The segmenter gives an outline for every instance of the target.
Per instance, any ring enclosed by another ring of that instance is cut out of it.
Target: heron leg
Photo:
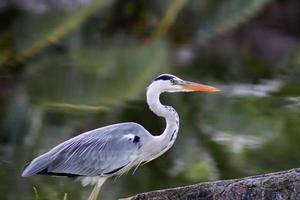
[[[99,194],[99,192],[103,184],[106,180],[108,178],[100,177],[99,177],[98,181],[95,185],[93,190],[88,199],[89,200],[97,200],[97,198]]]

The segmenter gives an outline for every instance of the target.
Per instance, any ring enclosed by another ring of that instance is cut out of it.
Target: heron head
[[[157,78],[156,77],[152,83],[153,84],[159,89],[163,92],[191,92],[195,91],[206,92],[216,92],[220,91],[220,90],[214,87],[206,85],[183,80],[173,75],[169,74],[161,74]]]

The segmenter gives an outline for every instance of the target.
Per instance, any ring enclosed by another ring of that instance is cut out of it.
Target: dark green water
[[[169,31],[165,34],[156,24],[168,9],[168,5],[159,2],[135,4],[129,1],[101,4],[85,7],[72,11],[41,12],[9,10],[1,13],[11,20],[3,25],[6,29],[0,31],[1,64],[0,85],[0,199],[11,200],[29,200],[33,199],[50,200],[63,199],[66,194],[68,199],[77,200],[87,199],[92,187],[81,187],[80,183],[67,178],[36,176],[25,178],[20,177],[22,168],[27,162],[65,140],[85,131],[114,123],[130,121],[139,123],[155,135],[162,133],[165,125],[163,119],[157,117],[149,110],[145,100],[146,86],[160,73],[172,73],[184,79],[212,85],[222,89],[220,93],[209,94],[201,93],[187,93],[163,94],[161,99],[164,104],[173,106],[180,115],[180,128],[177,140],[172,148],[161,157],[141,167],[132,176],[132,172],[118,178],[113,178],[105,183],[100,196],[104,199],[115,199],[153,190],[186,185],[206,181],[241,177],[287,169],[300,166],[300,61],[299,47],[292,42],[300,38],[297,30],[287,26],[277,26],[272,23],[274,12],[268,13],[275,6],[281,6],[276,3],[254,7],[254,3],[242,3],[234,0],[230,7],[244,23],[235,20],[230,9],[218,1],[205,1],[203,5],[194,1],[187,3]],[[230,24],[218,17],[217,13],[225,15],[224,19],[230,19]],[[243,12],[243,9],[252,11],[253,19]],[[191,18],[199,18],[199,22],[192,22]],[[222,35],[215,34],[220,30],[225,30]],[[291,22],[297,20],[289,15]]]

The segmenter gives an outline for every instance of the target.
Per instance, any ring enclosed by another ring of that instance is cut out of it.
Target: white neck
[[[161,135],[157,136],[154,136],[156,141],[155,140],[156,144],[155,144],[157,148],[153,148],[157,152],[152,152],[154,157],[151,160],[159,156],[169,149],[173,144],[177,136],[178,131],[179,127],[179,117],[176,111],[170,106],[162,105],[160,102],[159,97],[162,92],[159,87],[154,86],[156,85],[151,84],[148,88],[147,93],[147,102],[151,111],[152,111],[157,115],[166,119],[166,127],[164,131]]]

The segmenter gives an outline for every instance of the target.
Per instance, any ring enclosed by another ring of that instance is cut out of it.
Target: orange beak
[[[217,88],[210,86],[202,84],[195,83],[191,82],[186,82],[181,85],[184,89],[186,89],[192,91],[210,92],[218,92],[221,91]]]

